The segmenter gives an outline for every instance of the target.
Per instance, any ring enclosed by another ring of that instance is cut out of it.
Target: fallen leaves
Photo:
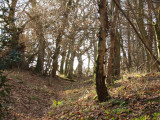
[[[81,80],[77,80],[76,82],[70,82],[66,81],[60,82],[60,80],[55,81],[48,86],[44,79],[39,76],[32,76],[28,73],[16,73],[16,78],[13,73],[10,82],[12,86],[12,100],[16,103],[11,105],[13,109],[11,113],[19,119],[25,119],[31,120],[36,118],[36,120],[118,120],[155,120],[160,118],[160,79],[158,79],[160,75],[155,74],[151,74],[147,76],[141,75],[134,76],[130,77],[123,77],[123,80],[116,81],[114,86],[109,88],[110,94],[113,98],[108,101],[101,103],[98,102],[94,86],[94,84],[86,84],[86,82]],[[22,83],[16,82],[18,78],[24,81]],[[149,79],[146,78],[149,77]]]

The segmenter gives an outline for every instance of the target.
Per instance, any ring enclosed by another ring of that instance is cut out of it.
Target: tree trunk
[[[114,16],[112,21],[111,32],[110,34],[111,38],[111,42],[110,53],[108,67],[107,82],[109,85],[113,84],[114,80],[119,78],[120,74],[120,42],[119,40],[121,39],[117,38],[118,33],[117,32],[117,27],[115,26],[117,26],[116,22],[117,24],[117,19],[119,15],[118,10],[118,8],[116,7],[114,12]],[[120,4],[120,1],[118,1],[118,4]],[[111,9],[114,10],[114,9],[115,8]]]
[[[82,65],[83,67],[82,55],[80,54],[77,55],[78,63],[78,76],[82,76]]]
[[[69,70],[67,76],[67,78],[72,79],[73,75],[73,68],[74,64],[75,52],[73,51],[71,55],[71,57],[69,63]]]
[[[62,54],[62,58],[60,68],[60,74],[63,74],[64,72],[64,66],[66,55],[66,51],[63,51]]]
[[[143,38],[144,40],[145,38],[146,44],[150,50],[151,52],[152,50],[152,40],[150,40],[146,30],[145,29],[144,22],[143,17],[144,19],[144,11],[143,7],[144,5],[142,0],[139,0],[138,15],[138,21],[137,21],[139,29],[140,29],[140,32]],[[148,59],[147,66],[147,71],[150,72],[151,60],[151,56],[149,52],[147,52],[147,61]]]
[[[158,10],[158,14],[157,18],[158,18],[156,23],[154,24],[154,28],[156,37],[157,47],[158,57],[160,60],[160,23],[159,25],[160,19],[160,9]]]
[[[60,44],[62,40],[62,37],[64,33],[65,28],[68,22],[68,16],[70,12],[72,3],[72,0],[69,0],[68,4],[67,2],[66,10],[64,14],[64,17],[62,21],[62,29],[61,27],[60,32],[56,40],[56,47],[55,52],[53,58],[53,64],[52,77],[55,77],[56,76],[56,72],[58,67],[57,68],[58,64],[58,58],[60,51]]]
[[[35,71],[39,73],[44,74],[44,67],[43,69],[44,65],[44,61],[45,47],[45,41],[44,34],[43,25],[41,21],[39,14],[37,17],[33,19],[34,23],[35,21],[36,27],[35,29],[38,41],[38,55],[37,62],[36,66]],[[37,1],[35,0],[30,0],[30,1],[32,5],[32,12],[33,14],[35,10],[38,9],[36,3],[37,5]]]
[[[97,55],[97,41],[96,41],[92,44],[94,44],[94,65],[96,63]]]
[[[86,75],[87,76],[91,75],[89,74],[90,72],[90,58],[91,60],[89,52],[87,52],[88,61],[88,65]]]
[[[117,35],[115,43],[115,48],[114,61],[113,71],[113,75],[115,78],[114,77],[115,80],[120,78],[120,37],[117,32],[116,35],[117,33],[116,37]]]
[[[43,29],[43,26],[41,22],[39,17],[36,18],[38,19],[34,22],[36,22],[36,28],[37,26],[36,31],[36,32],[38,40],[39,45],[38,50],[38,55],[37,62],[35,70],[37,72],[41,72],[39,73],[44,74],[44,67],[43,69],[44,65],[44,61],[45,47],[45,41]]]
[[[18,0],[12,0],[11,7],[10,5],[9,17],[9,21],[8,19],[9,25],[9,29],[11,30],[8,30],[12,33],[11,40],[11,48],[12,50],[16,48],[17,47],[18,47],[19,34],[20,34],[17,28],[16,29],[15,20],[15,11]]]
[[[107,18],[106,1],[107,0],[100,0],[99,6],[100,20],[101,23],[99,35],[98,52],[98,56],[96,62],[95,71],[94,75],[95,74],[96,87],[96,91],[98,96],[98,100],[101,102],[103,102],[109,99],[109,94],[107,90],[107,88],[105,84],[105,79],[104,70],[103,66],[104,68],[103,62],[104,64],[104,59],[106,47],[106,39],[107,27],[108,23]]]
[[[62,35],[60,32],[56,40],[56,47],[53,57],[53,62],[52,67],[53,65],[52,73],[52,77],[55,77],[56,76],[56,72],[58,68],[58,58],[60,51],[60,43],[62,39]]]
[[[127,25],[127,31],[128,29],[127,33],[127,37],[128,45],[127,43],[128,51],[128,66],[127,66],[129,74],[131,71],[132,62],[131,59],[131,30],[130,32],[131,28],[129,22]],[[129,17],[130,12],[129,14],[129,9],[127,12],[127,13]]]
[[[69,48],[65,62],[65,66],[64,73],[67,77],[68,70],[69,70],[68,66],[69,62],[69,58],[71,53],[71,49]]]
[[[121,47],[123,55],[123,61],[125,62],[127,70],[130,71],[129,64],[128,59],[127,61],[127,56],[123,46],[123,42],[121,45]]]

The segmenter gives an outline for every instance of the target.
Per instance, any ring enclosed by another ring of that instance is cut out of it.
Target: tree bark
[[[132,62],[131,57],[131,33],[130,29],[131,29],[129,22],[127,25],[127,31],[128,29],[127,33],[127,37],[128,45],[127,43],[128,51],[128,66],[127,66],[129,74],[131,71]],[[129,17],[130,12],[129,14],[129,9],[127,12],[127,13]]]
[[[69,63],[69,70],[67,76],[67,78],[72,79],[73,77],[73,68],[74,64],[75,52],[73,51],[71,55],[71,57]]]
[[[96,87],[96,91],[98,96],[98,100],[101,102],[103,102],[109,99],[109,94],[107,90],[107,88],[105,84],[104,66],[103,63],[104,63],[104,59],[106,47],[106,39],[107,27],[108,23],[107,19],[106,2],[106,0],[100,0],[99,6],[100,20],[101,23],[99,35],[98,52],[98,56],[96,62],[95,71],[94,75],[95,74]]]
[[[149,16],[148,24],[149,24],[148,30],[149,30],[149,44],[150,44],[150,47],[152,50],[153,46],[152,45],[153,44],[153,40],[155,39],[153,37],[154,36],[153,28],[154,29],[152,25],[153,21],[152,19],[154,18],[152,17],[151,4],[150,0],[147,0],[147,4],[148,4],[148,16]],[[150,65],[150,68],[151,70],[155,70],[156,69],[156,64],[153,65],[154,62],[153,62],[153,60],[151,56],[150,57],[148,57],[148,61],[150,61],[149,65]],[[153,51],[152,51],[153,52]],[[153,66],[152,65],[153,65]]]
[[[120,78],[120,36],[121,38],[120,33],[119,34],[117,30],[116,32],[116,36],[118,36],[114,39],[116,39],[115,44],[115,50],[114,48],[115,52],[114,57],[114,61],[113,74],[115,80]]]
[[[158,14],[157,18],[158,18],[155,24],[154,25],[155,34],[156,38],[157,46],[158,57],[160,60],[160,23],[159,25],[160,19],[160,9],[159,7]]]
[[[66,55],[66,51],[63,51],[62,54],[62,58],[60,68],[60,74],[63,74],[64,72],[64,66]]]
[[[62,40],[62,33],[59,33],[59,34],[56,40],[56,47],[52,60],[53,58],[53,62],[52,67],[53,65],[52,74],[53,79],[56,75],[56,72],[58,68],[58,58],[60,51],[60,43]]]
[[[96,63],[97,55],[97,41],[96,41],[93,43],[94,47],[94,65]]]
[[[38,41],[38,55],[37,62],[36,66],[35,71],[39,73],[44,74],[44,61],[45,47],[45,40],[44,36],[43,23],[42,23],[39,15],[35,15],[37,16],[33,19],[34,23],[35,21],[36,27],[35,29]],[[35,10],[36,11],[38,9],[36,3],[37,5],[37,1],[35,0],[30,0],[30,1],[32,5],[32,11],[33,15]]]
[[[37,26],[36,31],[36,32],[38,40],[39,45],[38,50],[38,55],[37,62],[36,66],[35,71],[39,73],[44,74],[44,61],[45,47],[45,41],[43,29],[43,26],[40,20],[39,16],[38,15],[36,22],[35,20],[36,24],[36,28]]]
[[[15,21],[15,11],[18,0],[12,0],[12,1],[9,13],[9,28],[11,33],[12,31],[11,45],[11,49],[16,49],[14,48],[18,47],[19,33],[18,29],[16,28]]]
[[[69,48],[66,58],[65,63],[64,75],[65,73],[66,77],[69,69],[68,66],[69,62],[69,58],[71,53],[71,49]]]
[[[113,7],[112,10],[114,16],[113,17],[113,21],[111,18],[111,22],[112,24],[110,34],[111,38],[111,42],[110,53],[108,67],[107,82],[109,85],[113,84],[114,80],[119,78],[120,74],[120,39],[116,36],[118,36],[117,29],[117,22],[119,14],[118,12],[118,8],[116,6],[115,11],[113,11],[114,9]],[[120,4],[120,1],[118,1],[118,4]]]

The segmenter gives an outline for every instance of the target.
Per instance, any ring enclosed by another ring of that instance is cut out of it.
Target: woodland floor
[[[14,71],[6,71],[5,74],[11,72],[7,77],[9,86],[11,87],[11,94],[8,105],[10,114],[6,114],[6,118],[3,120],[12,120],[16,119],[21,120],[160,120],[160,73],[154,73],[146,75],[136,74],[127,76],[123,76],[121,80],[116,81],[114,86],[110,87],[109,91],[112,98],[108,102],[99,103],[97,100],[93,78],[89,77],[74,78],[75,81],[69,81],[60,77],[52,78],[40,76],[28,71],[12,70]]]

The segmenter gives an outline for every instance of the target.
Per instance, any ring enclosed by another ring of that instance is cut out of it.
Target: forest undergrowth
[[[115,84],[111,87],[109,87],[109,91],[111,98],[109,101],[101,103],[98,102],[95,89],[94,82],[92,77],[83,77],[75,78],[71,81],[61,77],[52,78],[41,76],[31,72],[27,71],[14,70],[12,71],[5,71],[5,74],[11,72],[7,77],[8,83],[11,89],[11,94],[7,101],[9,101],[7,105],[9,113],[10,114],[6,113],[4,120],[15,120],[13,119],[22,120],[159,120],[160,118],[160,73],[153,73],[145,75],[138,74],[132,75],[125,75],[119,80],[115,81]]]

